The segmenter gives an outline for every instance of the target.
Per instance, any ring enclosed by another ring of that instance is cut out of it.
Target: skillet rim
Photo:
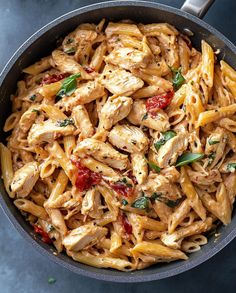
[[[218,240],[217,244],[211,249],[205,252],[196,259],[191,260],[191,256],[187,261],[183,261],[179,267],[168,269],[167,271],[149,274],[145,274],[145,269],[143,270],[144,274],[136,276],[135,272],[128,273],[126,272],[116,272],[120,275],[111,275],[101,272],[94,272],[89,270],[90,266],[84,269],[79,267],[80,263],[76,262],[76,266],[67,262],[64,260],[59,258],[52,253],[51,249],[47,249],[40,243],[35,240],[30,233],[27,232],[16,218],[11,212],[1,194],[0,201],[1,206],[4,212],[12,224],[24,239],[26,239],[41,254],[47,257],[54,262],[71,271],[80,275],[100,280],[113,282],[128,283],[152,281],[162,279],[176,275],[189,270],[195,267],[209,259],[222,249],[231,241],[236,237],[236,227],[225,237]],[[233,43],[226,38],[223,34],[202,20],[192,15],[177,8],[171,7],[166,5],[153,2],[131,0],[125,1],[119,0],[121,1],[111,1],[101,2],[82,7],[69,12],[58,17],[42,27],[29,37],[16,51],[6,64],[0,74],[0,88],[12,67],[17,61],[18,59],[25,51],[30,46],[44,34],[62,22],[74,17],[93,10],[111,7],[133,6],[134,7],[146,7],[176,14],[182,17],[186,21],[191,20],[210,32],[219,39],[222,40],[227,47],[232,50],[236,58],[236,48]],[[97,268],[95,269],[99,271],[101,269]]]

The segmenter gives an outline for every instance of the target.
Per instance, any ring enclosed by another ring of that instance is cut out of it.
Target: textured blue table
[[[207,292],[222,293],[220,292],[230,293],[236,291],[236,259],[235,255],[236,247],[236,239],[232,242],[224,249],[210,260],[196,268],[190,271],[171,278],[154,282],[139,284],[115,284],[97,281],[76,275],[49,261],[33,249],[17,232],[0,209],[0,293],[11,293],[32,292],[36,293],[47,292],[81,292],[85,293],[90,292],[134,292],[138,293],[153,292],[159,292],[163,293],[174,292]],[[88,4],[94,3],[96,1],[76,0],[69,0],[65,1],[61,0],[21,0],[0,0],[0,71],[9,58],[23,41],[39,28],[51,20],[69,11]],[[211,9],[205,18],[206,21],[214,26],[228,37],[232,42],[236,43],[236,20],[235,16],[236,8],[236,0],[218,0]],[[172,6],[180,7],[183,1],[165,1],[163,0],[159,2]],[[49,276],[55,278],[56,282],[50,285],[48,281]]]

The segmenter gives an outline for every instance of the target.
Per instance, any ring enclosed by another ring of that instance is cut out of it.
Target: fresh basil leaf
[[[217,144],[221,141],[213,140],[209,139],[208,142],[209,145],[212,145]]]
[[[161,139],[154,143],[154,146],[157,151],[159,150],[162,145],[163,145],[169,140],[175,136],[176,136],[176,132],[171,130],[161,133],[162,135]]]
[[[142,116],[142,121],[147,119],[148,117],[148,113],[145,113],[143,117]]]
[[[124,206],[128,205],[128,201],[126,199],[122,199],[121,204],[122,202],[123,207]]]
[[[198,153],[185,153],[180,156],[179,156],[175,165],[177,167],[183,166],[201,159],[204,157],[204,154]]]
[[[172,79],[172,83],[175,91],[177,91],[182,85],[185,81],[185,79],[181,73],[181,68],[178,69],[170,68],[172,72],[173,77]]]
[[[236,163],[229,163],[227,166],[227,171],[232,172],[234,172],[236,169]]]
[[[77,85],[76,78],[80,77],[82,75],[79,73],[70,76],[65,79],[64,80],[61,87],[60,91],[58,92],[56,96],[62,98],[64,95],[69,96],[76,90]]]
[[[147,211],[149,207],[149,201],[148,197],[144,197],[146,196],[142,197],[141,197],[134,201],[131,206],[132,207],[140,209],[145,210]]]
[[[158,173],[161,171],[161,168],[154,163],[149,161],[147,161],[148,164],[150,168]]]
[[[74,125],[74,122],[72,118],[68,118],[63,120],[58,120],[57,122],[57,126],[64,127],[68,126],[69,125]]]

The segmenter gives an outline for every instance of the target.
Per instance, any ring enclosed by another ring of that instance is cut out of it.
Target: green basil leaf
[[[122,199],[121,204],[122,202],[123,207],[124,206],[128,205],[128,201],[126,199]]]
[[[221,141],[213,140],[209,139],[208,142],[209,145],[212,145],[217,144]]]
[[[172,83],[175,91],[177,91],[182,85],[185,81],[185,79],[181,73],[181,68],[178,69],[170,68],[172,72],[173,77],[172,79]]]
[[[232,172],[234,172],[236,169],[236,163],[229,163],[227,166],[227,171]]]
[[[57,122],[57,126],[64,127],[68,126],[69,125],[74,125],[74,122],[72,118],[68,118],[63,120],[58,120]]]
[[[145,210],[147,211],[149,207],[149,201],[148,197],[141,197],[137,199],[132,203],[131,207],[137,208],[140,209]]]
[[[179,156],[175,165],[177,167],[182,166],[187,164],[192,163],[203,158],[204,156],[204,154],[198,153],[185,153],[180,156]]]
[[[211,165],[211,164],[214,160],[216,156],[216,152],[213,152],[209,154],[208,157],[208,162],[207,166]]]
[[[162,138],[156,142],[154,144],[155,149],[158,151],[162,145],[163,145],[169,140],[175,136],[176,136],[176,132],[171,130],[167,131],[162,133]]]
[[[150,168],[158,173],[161,171],[161,168],[154,163],[153,163],[149,161],[147,161],[148,164]]]
[[[65,79],[64,80],[61,87],[60,91],[58,92],[56,96],[61,98],[62,97],[65,95],[69,96],[76,90],[77,86],[76,78],[80,77],[82,75],[79,73],[77,74],[71,75]]]

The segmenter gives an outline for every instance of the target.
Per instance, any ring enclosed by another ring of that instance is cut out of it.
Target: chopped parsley
[[[163,145],[169,140],[175,136],[176,136],[176,132],[171,130],[168,131],[160,133],[162,134],[162,135],[161,139],[154,143],[154,146],[157,151],[159,150],[162,145]]]
[[[216,152],[213,152],[209,154],[208,157],[208,165],[207,166],[211,165],[211,164],[214,160],[216,156]]]
[[[128,205],[128,201],[126,199],[122,199],[121,204],[122,202],[123,207],[124,206]]]
[[[35,112],[38,116],[40,113],[40,111],[36,109],[32,109],[32,112]]]
[[[57,126],[64,127],[68,126],[69,125],[74,125],[74,122],[72,118],[68,118],[63,120],[58,120],[57,122]]]
[[[211,145],[217,144],[221,141],[215,140],[214,140],[208,139],[208,144]]]
[[[178,167],[186,165],[190,163],[192,163],[203,158],[204,156],[204,154],[200,153],[185,153],[178,157],[178,158],[175,166]]]
[[[229,163],[227,166],[227,171],[231,172],[235,172],[236,168],[236,163]]]
[[[169,68],[171,69],[173,78],[172,79],[172,83],[175,91],[177,91],[182,85],[185,81],[185,79],[181,73],[181,66],[179,69]]]
[[[74,39],[72,38],[68,38],[66,42],[66,44],[70,44],[74,42]]]
[[[32,101],[35,101],[36,97],[36,94],[34,94],[31,96],[30,97],[29,99]]]
[[[66,95],[66,96],[70,96],[76,89],[77,87],[77,83],[76,79],[82,75],[79,73],[77,74],[71,75],[63,80],[62,85],[60,90],[57,94],[56,96],[59,98],[61,98]]]
[[[143,117],[142,116],[142,121],[147,119],[148,117],[148,113],[145,113]]]
[[[151,202],[155,202],[154,201],[162,196],[162,193],[160,192],[154,192],[151,196],[150,198]]]

